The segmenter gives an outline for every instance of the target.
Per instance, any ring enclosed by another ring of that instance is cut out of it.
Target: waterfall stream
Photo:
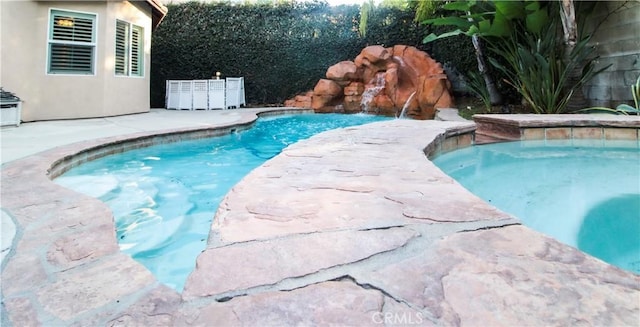
[[[406,118],[406,111],[412,99],[416,93],[416,91],[414,91],[409,97],[405,103],[400,114],[397,118]]]
[[[385,87],[385,82],[384,73],[377,73],[374,78],[374,86],[364,90],[361,101],[362,112],[369,113],[369,106],[372,101],[377,94]]]

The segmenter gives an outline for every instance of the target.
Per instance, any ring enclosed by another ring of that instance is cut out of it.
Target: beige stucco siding
[[[106,95],[104,101],[105,115],[117,115],[138,112],[144,112],[149,111],[150,99],[150,66],[151,60],[150,56],[151,46],[151,18],[149,9],[145,12],[139,10],[145,8],[145,4],[133,4],[129,2],[109,2],[106,16],[106,20],[109,27],[106,32],[106,39],[110,41],[104,43],[105,49],[104,71],[106,76],[104,94]],[[140,26],[144,27],[144,62],[143,60],[144,73],[142,77],[133,77],[116,76],[114,71],[115,59],[115,30],[116,18]],[[122,101],[126,98],[126,104]]]
[[[100,117],[149,111],[150,50],[151,30],[151,10],[144,2],[134,4],[124,1],[109,2],[105,1],[70,2],[40,1],[0,1],[1,21],[2,54],[0,65],[0,84],[7,90],[13,92],[23,100],[22,121]],[[49,20],[50,9],[59,9],[93,14],[97,15],[95,75],[55,75],[47,74],[47,56]],[[114,67],[116,18],[144,27],[144,75],[140,77],[127,77],[115,76]]]
[[[0,62],[0,84],[4,89],[15,93],[23,99],[23,118],[27,112],[30,116],[34,108],[39,106],[41,101],[41,93],[46,64],[45,57],[46,53],[40,53],[46,50],[46,17],[40,17],[38,4],[34,2],[8,1],[0,1],[0,38],[2,45],[0,49],[1,53]],[[40,81],[35,81],[36,77],[40,77]]]

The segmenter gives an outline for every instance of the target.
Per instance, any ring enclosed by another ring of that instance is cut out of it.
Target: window
[[[90,75],[94,74],[96,50],[96,15],[58,10],[51,9],[50,14],[48,45],[48,59],[47,72],[50,74],[85,74]]]
[[[123,21],[117,20],[116,25],[115,56],[115,74],[119,76],[143,76],[143,28]]]

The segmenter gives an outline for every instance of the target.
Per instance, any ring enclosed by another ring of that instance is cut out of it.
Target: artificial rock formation
[[[313,108],[315,112],[343,112],[348,113],[365,112],[393,116],[404,116],[416,119],[433,119],[436,108],[446,108],[452,106],[451,86],[441,65],[424,52],[410,46],[398,45],[393,47],[373,46],[366,47],[353,61],[342,61],[328,68],[325,79],[321,79],[316,85],[313,90],[286,101],[285,106]]]

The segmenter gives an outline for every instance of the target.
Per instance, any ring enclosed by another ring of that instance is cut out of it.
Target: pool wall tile
[[[634,140],[638,139],[638,132],[640,129],[617,128],[616,128],[604,128],[604,138],[607,140]]]
[[[452,151],[457,149],[457,137],[450,137],[448,138],[447,138],[442,142],[441,149],[442,152],[447,152]]]
[[[602,139],[603,135],[603,129],[600,127],[576,127],[572,128],[572,137],[575,139],[595,139],[599,140]]]
[[[521,129],[521,136],[523,140],[544,140],[545,138],[545,128],[528,128],[526,129]]]
[[[433,142],[430,143],[425,147],[423,151],[427,157],[431,158],[432,157],[436,156],[441,153],[440,141],[438,137],[436,137]]]
[[[458,148],[461,148],[471,146],[473,143],[473,134],[471,133],[467,133],[469,134],[464,134],[460,135],[457,137],[458,141]]]
[[[424,153],[426,154],[428,158],[432,158],[444,153],[471,146],[474,144],[474,135],[473,131],[468,131],[460,134],[447,136],[445,135],[439,135],[424,149]]]
[[[571,139],[571,128],[569,127],[561,127],[559,128],[547,128],[545,132],[545,138],[548,140],[569,139]]]

